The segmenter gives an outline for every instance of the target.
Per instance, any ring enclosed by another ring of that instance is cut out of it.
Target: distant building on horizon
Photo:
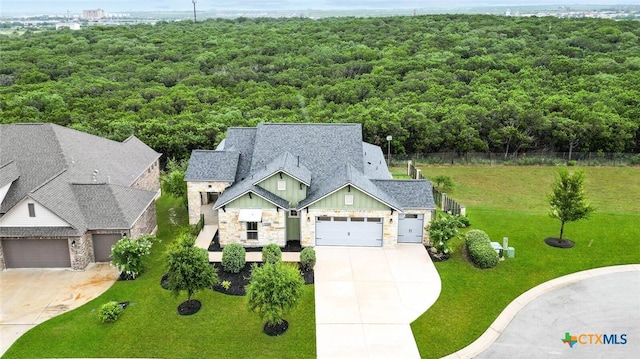
[[[97,20],[101,19],[105,17],[105,11],[101,9],[93,9],[91,10],[83,10],[83,18],[89,20]]]

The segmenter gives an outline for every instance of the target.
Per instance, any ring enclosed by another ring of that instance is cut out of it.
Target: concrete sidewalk
[[[554,279],[535,287],[521,295],[508,305],[483,335],[474,342],[461,350],[446,357],[450,359],[467,358],[511,358],[515,357],[538,358],[556,357],[571,358],[637,358],[640,351],[640,273],[640,264],[599,268],[575,273]],[[580,338],[582,343],[578,342],[572,348],[561,340],[565,338],[566,332],[577,338],[582,334],[616,334],[618,344],[588,343],[588,336]],[[626,343],[622,345],[621,334],[626,334]]]
[[[105,292],[115,281],[119,275],[118,270],[106,263],[92,263],[83,271],[75,271],[68,269],[12,269],[0,271],[0,356],[4,354],[17,339],[31,328],[53,317],[81,306]]]
[[[424,247],[419,244],[402,244],[394,249],[354,247],[315,247],[317,258],[315,270],[316,340],[318,358],[419,358],[419,352],[409,324],[427,310],[439,296],[441,285],[439,276]]]

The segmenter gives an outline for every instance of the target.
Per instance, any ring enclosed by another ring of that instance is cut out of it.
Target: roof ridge
[[[61,170],[48,179],[46,180],[41,184],[35,187],[33,190],[29,191],[29,193],[33,193],[35,192],[58,177],[62,174],[67,171],[68,168],[66,167]]]
[[[119,200],[117,197],[116,193],[113,191],[113,187],[109,184],[106,184],[106,187],[113,197],[116,203],[116,206],[121,217],[120,218],[125,220],[125,222],[127,218]],[[131,187],[127,187],[125,188],[129,188]]]

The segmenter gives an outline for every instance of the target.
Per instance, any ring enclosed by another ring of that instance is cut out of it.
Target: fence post
[[[407,169],[407,175],[411,176],[411,171],[412,161],[410,160],[408,160]]]
[[[416,175],[414,179],[422,179],[421,171],[420,169],[416,169]]]

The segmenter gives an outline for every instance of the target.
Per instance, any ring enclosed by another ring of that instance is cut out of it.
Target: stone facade
[[[152,234],[156,232],[157,228],[156,207],[155,202],[152,202],[142,215],[138,219],[134,224],[130,230],[130,234],[131,238],[136,238],[144,234]]]
[[[227,187],[231,186],[232,182],[217,182],[214,181],[210,182],[187,182],[187,191],[189,215],[189,224],[197,224],[200,219],[201,209],[201,205],[206,204],[203,200],[203,193],[222,193]]]
[[[301,246],[306,247],[315,246],[315,240],[316,234],[315,232],[316,218],[321,216],[340,217],[378,217],[383,219],[383,247],[388,248],[392,248],[397,245],[398,223],[398,214],[396,211],[386,210],[382,211],[378,210],[338,210],[316,209],[306,209],[300,212],[301,236]]]
[[[271,243],[274,243],[281,247],[286,246],[286,213],[284,210],[268,209],[262,209],[262,220],[258,224],[258,240],[252,240],[247,239],[246,223],[238,221],[240,209],[228,208],[224,211],[220,209],[218,213],[219,223],[219,235],[220,245],[223,247],[231,243],[240,243],[246,247],[261,247]]]
[[[5,270],[6,268],[6,266],[4,258],[4,251],[2,245],[2,241],[0,238],[0,270]]]
[[[159,160],[157,160],[147,168],[136,180],[130,187],[140,189],[156,192],[160,192],[160,177]]]
[[[88,264],[95,261],[92,237],[90,233],[86,232],[83,236],[77,237],[69,237],[68,241],[69,245],[70,256],[71,262],[71,268],[75,270],[84,270]]]

